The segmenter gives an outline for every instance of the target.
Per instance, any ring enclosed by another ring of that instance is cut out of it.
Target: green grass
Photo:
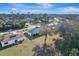
[[[13,33],[9,33],[5,34],[0,34],[0,38],[6,37],[7,36],[11,36],[12,34]]]

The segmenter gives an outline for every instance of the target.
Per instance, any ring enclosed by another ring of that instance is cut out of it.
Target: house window
[[[34,36],[38,36],[40,34],[37,33],[35,34],[32,35]]]
[[[8,44],[8,42],[7,42],[3,44]]]

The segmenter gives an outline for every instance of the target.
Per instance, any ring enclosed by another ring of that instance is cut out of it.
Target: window
[[[8,44],[8,42],[7,42],[3,44]]]

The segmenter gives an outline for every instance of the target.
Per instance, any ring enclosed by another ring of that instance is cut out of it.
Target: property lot
[[[15,46],[12,46],[8,48],[4,49],[0,51],[0,56],[28,56],[33,55],[33,51],[32,51],[35,46],[40,45],[44,43],[44,36],[42,36],[33,40],[29,40],[29,39],[25,37],[25,39],[23,43]],[[51,38],[53,37],[48,37],[47,44],[50,45],[48,44],[52,43],[52,39]]]

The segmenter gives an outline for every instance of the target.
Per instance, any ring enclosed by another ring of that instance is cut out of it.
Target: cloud
[[[31,10],[31,12],[36,13],[40,13],[47,12],[47,10]]]
[[[25,5],[18,3],[17,3],[10,3],[11,5],[17,7],[21,7]]]
[[[46,3],[37,3],[38,7],[45,8],[49,8],[53,6],[52,4]]]
[[[71,13],[75,12],[79,12],[79,8],[73,7],[67,7],[63,8],[59,8],[59,10],[62,12],[73,12]]]
[[[14,11],[18,10],[16,8],[12,8],[13,12]]]
[[[43,13],[43,14],[48,12],[48,10],[23,10],[21,11],[27,13],[28,12],[37,14],[42,13]]]

